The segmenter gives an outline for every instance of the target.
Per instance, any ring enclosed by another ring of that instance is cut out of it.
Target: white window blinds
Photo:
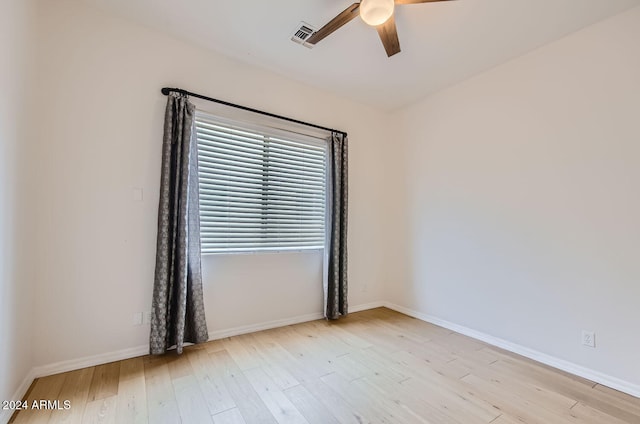
[[[326,142],[294,133],[230,121],[198,111],[196,115],[196,128],[198,145],[201,235],[202,253],[324,248],[325,232],[326,150]]]

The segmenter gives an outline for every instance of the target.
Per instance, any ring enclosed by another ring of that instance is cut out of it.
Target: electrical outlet
[[[143,313],[141,312],[137,312],[133,314],[132,322],[134,326],[138,326],[143,324]]]
[[[582,345],[590,347],[595,348],[595,334],[593,331],[589,331],[583,330],[582,333]]]
[[[151,313],[150,311],[146,311],[144,314],[144,322],[142,322],[146,325],[149,325],[151,320]]]

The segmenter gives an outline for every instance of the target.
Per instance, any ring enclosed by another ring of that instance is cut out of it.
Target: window
[[[326,141],[291,132],[227,120],[197,111],[196,118],[199,169],[201,237],[202,253],[241,252],[298,249],[318,249],[324,247],[325,233],[326,153]]]

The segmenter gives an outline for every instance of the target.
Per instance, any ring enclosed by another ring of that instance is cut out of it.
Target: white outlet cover
[[[582,333],[582,345],[590,347],[595,348],[595,334],[593,331],[589,331],[583,330]]]
[[[132,189],[132,197],[133,201],[142,202],[143,200],[143,190],[144,189],[135,187],[135,188]]]
[[[137,325],[142,325],[143,323],[143,314],[142,312],[138,312],[133,314],[132,322],[134,326]]]

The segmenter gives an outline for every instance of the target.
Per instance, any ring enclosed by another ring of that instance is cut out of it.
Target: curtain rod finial
[[[171,91],[171,89],[167,87],[165,87],[161,89],[162,94],[165,95],[169,95],[169,94]]]

